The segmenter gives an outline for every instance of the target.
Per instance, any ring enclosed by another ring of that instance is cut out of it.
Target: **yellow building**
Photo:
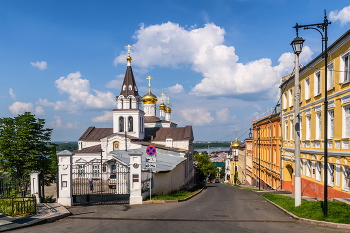
[[[257,119],[252,122],[254,131],[253,136],[253,150],[251,184],[260,188],[265,189],[281,189],[281,180],[280,175],[281,171],[280,167],[280,150],[281,146],[280,129],[280,109],[278,105],[276,108],[273,108],[269,111],[263,114]]]
[[[323,182],[324,172],[328,173],[328,198],[350,198],[350,149],[349,145],[350,133],[350,29],[328,48],[329,54],[327,68],[324,64],[324,59],[321,54],[305,66],[300,69],[300,119],[301,123],[300,134],[300,148],[302,195],[312,197],[323,198]],[[294,149],[294,138],[295,134],[294,125],[295,120],[294,109],[294,73],[290,75],[282,78],[281,92],[282,96],[282,109],[281,120],[283,144],[282,155],[283,171],[282,178],[283,182],[282,185],[283,189],[294,191],[294,172],[295,168]],[[323,166],[324,142],[324,114],[327,114],[328,120],[328,168],[325,172]],[[325,72],[327,72],[328,80],[327,84],[328,100],[328,110],[324,113],[325,82],[324,80]]]

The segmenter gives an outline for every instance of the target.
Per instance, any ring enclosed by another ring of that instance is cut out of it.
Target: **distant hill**
[[[193,144],[193,148],[196,149],[204,149],[208,148],[208,146],[211,148],[225,148],[230,147],[230,142],[194,142]]]
[[[56,151],[59,152],[65,150],[71,151],[79,149],[78,148],[78,142],[76,141],[53,141],[53,143],[57,144]]]

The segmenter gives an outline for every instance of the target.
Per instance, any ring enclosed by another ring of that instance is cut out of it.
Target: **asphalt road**
[[[314,225],[299,223],[252,191],[237,188],[222,184],[209,184],[203,192],[191,199],[185,202],[160,204],[148,204],[128,206],[129,205],[113,205],[78,207],[72,207],[68,209],[74,214],[65,219],[52,223],[30,227],[13,231],[14,232],[48,232],[52,233],[57,232],[67,232],[71,233],[80,232],[153,232],[151,233],[166,232],[217,232],[221,233],[226,232],[282,232],[286,233],[291,232],[316,233],[329,232],[349,232],[349,230],[315,226]]]

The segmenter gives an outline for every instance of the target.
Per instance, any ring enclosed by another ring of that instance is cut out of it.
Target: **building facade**
[[[326,172],[328,183],[328,198],[350,198],[350,149],[349,145],[350,137],[350,29],[328,48],[328,64],[325,68],[324,59],[321,54],[314,59],[308,64],[300,69],[300,80],[299,84],[300,96],[300,151],[302,195],[312,197],[323,198],[324,192],[324,176]],[[294,92],[294,74],[283,78],[280,88],[282,99],[282,112],[281,117],[283,144],[282,156],[283,170],[283,188],[294,192],[294,182],[295,160],[294,153],[295,149],[294,144],[295,135]],[[327,128],[328,150],[328,167],[324,170],[324,131],[325,133],[324,120],[325,115],[328,120]],[[324,112],[325,84],[327,86],[328,104],[328,110]],[[326,84],[325,82],[325,72],[327,72],[328,79]]]
[[[252,164],[251,185],[259,187],[263,189],[281,189],[281,174],[280,151],[281,146],[280,127],[280,109],[278,105],[277,107],[273,108],[263,116],[253,121],[253,151]]]

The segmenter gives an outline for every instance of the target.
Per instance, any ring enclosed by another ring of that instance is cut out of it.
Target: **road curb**
[[[289,215],[293,218],[300,222],[314,225],[331,227],[335,228],[344,229],[350,229],[350,224],[346,224],[336,223],[321,221],[313,220],[299,217],[291,213],[280,206],[271,201],[260,195],[261,197],[283,211]]]
[[[181,202],[186,201],[197,195],[202,192],[202,191],[204,188],[204,187],[202,188],[190,196],[184,199],[176,200],[161,200],[147,201],[143,201],[143,204],[161,204],[170,203]]]

